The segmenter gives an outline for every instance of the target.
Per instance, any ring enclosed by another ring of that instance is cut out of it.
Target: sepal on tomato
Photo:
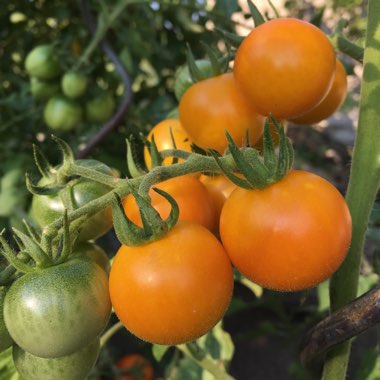
[[[228,148],[227,153],[231,154],[239,172],[244,175],[242,178],[232,173],[222,162],[218,154],[212,150],[208,150],[213,157],[221,170],[230,180],[238,186],[247,189],[252,189],[263,188],[282,179],[292,167],[294,155],[292,146],[288,138],[286,137],[284,127],[276,121],[274,117],[270,116],[271,120],[279,135],[279,148],[277,153],[274,147],[274,143],[269,128],[269,122],[267,118],[265,125],[263,140],[263,157],[261,157],[256,149],[248,147],[239,148],[233,140],[229,133],[226,130],[226,135],[228,142]]]
[[[153,188],[153,190],[165,198],[171,204],[171,210],[167,220],[162,220],[159,213],[154,208],[149,201],[132,189],[131,188],[131,193],[136,200],[138,205],[143,226],[142,228],[133,223],[124,211],[120,197],[116,194],[112,205],[112,209],[115,232],[120,242],[128,246],[133,246],[145,244],[159,239],[163,236],[177,223],[179,215],[179,208],[177,203],[171,195],[161,189]]]
[[[126,158],[128,171],[132,178],[136,178],[141,176],[145,174],[146,173],[137,163],[135,159],[135,153],[133,147],[133,136],[131,136],[130,139],[126,139]]]

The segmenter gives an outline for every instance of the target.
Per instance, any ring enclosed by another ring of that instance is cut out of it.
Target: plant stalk
[[[360,265],[364,247],[365,235],[371,211],[380,182],[380,110],[379,106],[380,76],[379,66],[380,58],[380,2],[376,0],[369,0],[368,9],[367,31],[365,44],[364,61],[364,67],[361,94],[358,129],[353,154],[350,177],[346,197],[347,202],[352,216],[353,228],[352,242],[346,260],[330,281],[330,294],[331,310],[335,311],[356,298],[357,293]],[[350,350],[350,340],[329,351],[325,362],[323,380],[341,380],[345,379]]]

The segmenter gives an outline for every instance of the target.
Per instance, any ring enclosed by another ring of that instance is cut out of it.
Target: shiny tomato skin
[[[4,301],[4,320],[9,333],[17,345],[31,354],[43,358],[56,358],[69,355],[86,346],[96,339],[107,324],[111,310],[110,300],[108,290],[108,281],[106,273],[97,265],[88,261],[75,258],[65,263],[43,269],[38,269],[21,277],[14,282],[7,292]]]
[[[317,123],[329,117],[336,111],[337,111],[342,104],[346,96],[347,92],[347,75],[344,66],[337,58],[336,63],[336,71],[334,81],[331,88],[326,96],[323,101],[310,111],[303,115],[295,119],[290,120],[296,124],[312,124]]]
[[[191,175],[186,175],[166,180],[154,186],[169,193],[176,201],[179,207],[179,220],[200,224],[213,231],[217,223],[215,216],[215,206],[206,188],[198,179]],[[168,201],[151,189],[149,193],[153,207],[157,210],[162,218],[166,219],[171,211],[171,207]],[[123,201],[124,210],[130,219],[135,223],[141,226],[141,219],[135,198],[130,194]]]
[[[215,206],[215,220],[219,221],[220,216],[222,208],[226,200],[236,187],[236,185],[223,175],[206,175],[202,174],[199,178],[199,180],[207,189]],[[212,232],[218,233],[219,225],[216,225],[216,229]]]
[[[161,151],[174,148],[171,135],[171,130],[173,135],[177,150],[178,149],[183,150],[191,152],[191,143],[189,136],[183,128],[179,120],[174,118],[170,118],[162,121],[157,124],[152,128],[147,137],[147,141],[151,141],[153,134],[158,151]],[[144,158],[147,168],[151,169],[151,158],[147,146],[144,149]],[[163,160],[163,165],[169,165],[173,163],[173,158],[168,157]]]
[[[271,113],[276,117],[280,119],[294,118],[307,112],[320,103],[330,89],[334,78],[335,66],[335,53],[328,39],[321,30],[311,24],[301,20],[289,18],[278,18],[269,21],[253,29],[238,48],[234,64],[234,77],[239,88],[259,112],[264,115]]]
[[[195,144],[204,149],[212,148],[222,154],[227,147],[227,140],[224,131],[228,131],[237,145],[241,146],[245,144],[248,130],[250,138],[250,144],[253,146],[262,134],[264,125],[264,117],[258,114],[256,110],[251,106],[237,89],[232,73],[227,73],[198,82],[194,84],[184,93],[179,104],[179,115],[182,126]]]
[[[222,318],[229,304],[233,288],[233,274],[230,262],[221,244],[211,232],[199,225],[184,222],[180,222],[160,240],[140,246],[132,247],[122,246],[117,253],[111,268],[109,285],[111,300],[115,313],[128,330],[142,340],[158,344],[173,345],[191,341],[205,334]]]
[[[96,362],[100,348],[100,340],[98,338],[85,347],[67,356],[56,358],[41,358],[33,355],[23,350],[19,346],[14,346],[13,351],[13,359],[18,372],[22,377],[23,379],[34,380],[41,380],[46,379],[53,380],[57,379],[62,380],[81,380],[86,379]]]
[[[291,171],[288,175],[278,182],[264,189],[258,190],[247,190],[239,188],[234,191],[226,202],[222,210],[220,222],[220,234],[223,245],[232,262],[239,271],[252,281],[266,288],[282,291],[297,291],[313,287],[326,279],[336,271],[345,258],[351,239],[351,217],[344,199],[334,186],[324,179],[314,174],[302,171]]]
[[[146,358],[139,354],[130,354],[122,357],[116,364],[119,369],[127,373],[120,374],[118,380],[154,380],[154,372],[153,367],[149,361]]]

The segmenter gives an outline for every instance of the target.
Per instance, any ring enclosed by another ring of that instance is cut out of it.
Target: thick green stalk
[[[358,130],[354,149],[349,183],[346,198],[352,216],[353,226],[353,233],[351,245],[348,255],[344,263],[337,273],[331,279],[330,288],[331,310],[336,310],[356,298],[360,265],[363,252],[366,231],[370,214],[380,182],[380,72],[379,68],[380,58],[380,2],[376,0],[370,0],[368,7],[368,19],[365,52],[364,57],[364,67],[360,106]],[[323,380],[336,380],[345,379],[350,349],[350,342],[346,342],[327,353],[323,376]]]

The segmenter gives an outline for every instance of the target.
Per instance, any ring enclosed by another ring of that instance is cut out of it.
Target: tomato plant
[[[67,184],[65,188],[52,195],[34,195],[32,200],[31,211],[32,218],[42,227],[54,222],[57,218],[62,217],[65,208],[70,209],[76,209],[105,194],[111,189],[107,186],[97,182],[81,178],[73,178]],[[78,241],[85,241],[95,239],[104,234],[112,227],[112,214],[110,208],[106,208],[87,219],[81,226]],[[85,159],[87,160],[77,160],[77,164],[81,166],[97,170],[108,175],[113,175],[113,171],[107,166],[95,160]],[[54,178],[47,178],[43,177],[38,183],[39,187],[53,182]]]
[[[63,131],[69,131],[78,126],[82,119],[82,108],[80,104],[73,101],[61,95],[56,95],[50,98],[44,109],[44,119],[47,126],[54,130]]]
[[[119,359],[116,365],[120,371],[119,380],[154,380],[154,372],[153,367],[149,361],[140,354],[128,354]]]
[[[47,80],[55,78],[60,75],[61,71],[60,65],[55,53],[52,45],[39,45],[34,48],[27,56],[25,62],[25,68],[29,75],[43,80]]]
[[[336,70],[335,74],[334,81],[331,88],[324,99],[315,107],[310,111],[303,115],[295,119],[292,119],[292,122],[296,124],[310,124],[317,123],[329,117],[336,111],[337,111],[342,104],[346,96],[347,92],[347,77],[345,69],[342,63],[337,59],[336,62]]]
[[[214,149],[222,154],[227,147],[227,141],[224,133],[228,131],[237,145],[240,146],[245,145],[247,133],[249,134],[249,141],[251,145],[255,144],[263,133],[264,119],[245,99],[237,89],[232,73],[227,73],[195,83],[184,94],[179,104],[179,114],[181,123],[193,142],[200,147],[204,149]]]
[[[70,98],[77,98],[81,96],[85,93],[87,86],[87,77],[83,74],[78,72],[70,71],[71,72],[66,72],[62,78],[61,84],[62,90],[65,95]]]
[[[24,379],[33,380],[50,379],[73,380],[81,380],[87,378],[97,359],[100,348],[99,338],[95,340],[81,349],[69,355],[57,358],[43,358],[35,356],[15,345],[13,349],[13,359],[18,372]]]
[[[15,281],[7,292],[4,302],[4,318],[6,326],[15,343],[30,354],[43,358],[57,358],[72,354],[91,343],[102,331],[108,321],[111,309],[108,287],[107,275],[99,266],[86,260],[78,259],[73,259],[67,262],[43,269],[38,269],[24,275]]]
[[[294,118],[309,111],[320,103],[330,89],[334,78],[335,68],[335,53],[329,41],[322,31],[313,25],[301,20],[289,18],[279,18],[267,22],[253,29],[238,48],[234,64],[234,75],[237,85],[254,107],[263,115],[273,114],[280,119]]]
[[[184,175],[186,176],[175,177],[157,184],[156,187],[170,194],[176,201],[179,207],[179,220],[200,224],[212,231],[215,229],[217,222],[215,215],[215,206],[206,188],[198,179],[191,175]],[[169,215],[171,207],[168,201],[151,189],[149,193],[153,207],[159,212],[161,218],[166,219]],[[129,218],[138,225],[142,225],[138,207],[134,197],[130,195],[123,200],[124,209]]]
[[[111,268],[109,285],[112,305],[118,317],[128,330],[143,340],[159,344],[177,344],[193,340],[203,335],[221,319],[229,304],[232,293],[233,279],[231,266],[222,246],[208,230],[199,225],[180,222],[158,241],[135,247],[122,246],[117,253]]]
[[[255,190],[236,189],[226,202],[222,210],[220,222],[220,234],[223,245],[232,262],[241,273],[254,282],[266,288],[284,291],[295,291],[313,287],[329,277],[336,271],[345,258],[351,239],[351,217],[343,197],[331,184],[319,176],[303,171],[292,171],[280,181],[266,188]]]
[[[156,144],[158,151],[160,151],[173,148],[172,134],[174,139],[175,143],[177,149],[185,150],[186,151],[191,152],[191,142],[186,132],[183,128],[179,120],[170,118],[162,121],[157,124],[152,128],[147,137],[148,142],[152,140],[152,136],[154,136],[154,140]],[[151,169],[151,157],[149,151],[146,146],[144,149],[144,159],[147,167]],[[173,162],[173,158],[168,157],[163,160],[163,165],[168,165]]]

